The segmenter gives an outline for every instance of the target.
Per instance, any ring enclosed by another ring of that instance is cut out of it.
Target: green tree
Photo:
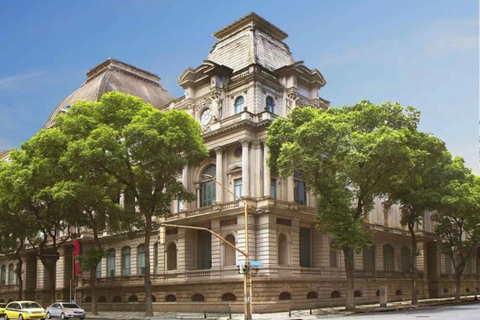
[[[321,230],[330,234],[337,249],[341,249],[344,253],[347,281],[346,310],[355,310],[353,295],[354,283],[353,251],[359,251],[366,245],[369,235],[364,228],[366,215],[372,209],[375,197],[384,194],[390,177],[397,172],[405,160],[405,140],[409,130],[415,130],[419,119],[419,113],[413,108],[403,108],[400,104],[385,103],[377,106],[367,101],[362,101],[354,106],[338,109],[332,108],[326,111],[310,108],[294,108],[286,119],[278,119],[270,126],[267,144],[270,148],[269,166],[284,176],[292,175],[294,170],[301,170],[305,181],[317,197],[317,215]]]
[[[440,204],[434,214],[435,228],[436,235],[442,239],[442,252],[449,256],[453,263],[455,284],[455,301],[460,303],[460,297],[461,279],[467,263],[471,263],[471,258],[474,251],[478,246],[480,242],[480,178],[471,174],[469,169],[465,168],[463,159],[457,157],[450,167],[450,171],[452,178],[445,187],[442,195]]]
[[[11,165],[4,161],[0,161],[0,254],[10,257],[18,261],[15,270],[18,281],[18,300],[23,300],[23,279],[22,275],[23,263],[22,257],[24,250],[25,239],[32,231],[28,222],[22,212],[15,203],[15,188],[14,190],[15,172]]]
[[[410,262],[410,267],[412,274],[412,304],[417,306],[418,302],[417,284],[418,272],[416,265],[418,251],[416,229],[416,225],[422,223],[425,211],[433,210],[439,205],[441,189],[446,180],[446,167],[451,161],[451,155],[446,149],[445,144],[440,140],[432,135],[416,131],[411,131],[407,137],[407,155],[408,159],[397,173],[391,177],[388,187],[388,199],[387,204],[399,203],[401,211],[401,224],[407,227],[410,235],[412,248]]]
[[[65,188],[64,173],[69,171],[63,166],[60,160],[66,149],[68,140],[65,135],[56,128],[40,131],[28,141],[22,144],[21,149],[12,151],[10,155],[12,168],[15,172],[15,177],[12,188],[14,192],[11,196],[17,210],[22,213],[22,224],[33,231],[27,235],[26,239],[33,249],[48,273],[50,300],[55,301],[55,277],[56,265],[59,254],[59,248],[66,242],[71,239],[72,226],[76,225],[77,216],[68,210],[62,200],[66,191]]]
[[[67,156],[77,161],[72,162],[73,168],[81,168],[95,175],[105,174],[122,184],[126,193],[135,197],[135,205],[142,217],[141,229],[145,232],[145,272],[146,316],[153,316],[151,294],[150,267],[150,239],[152,234],[154,218],[169,214],[172,200],[179,197],[186,200],[193,200],[194,196],[186,191],[181,182],[177,181],[178,174],[185,166],[197,164],[209,154],[203,143],[200,125],[187,113],[180,111],[160,111],[138,98],[113,91],[103,96],[99,102],[81,103],[72,109],[64,118],[65,132],[75,137],[76,141],[69,146]],[[72,112],[77,108],[89,109]],[[71,120],[75,116],[79,117],[79,121]]]

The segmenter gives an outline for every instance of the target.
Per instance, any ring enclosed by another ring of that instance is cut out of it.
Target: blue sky
[[[282,1],[24,1],[3,0],[0,4],[0,150],[17,147],[41,128],[58,103],[83,83],[86,71],[110,56],[158,74],[162,79],[160,83],[176,97],[184,94],[176,82],[181,73],[188,67],[196,67],[206,58],[215,40],[211,34],[249,12],[254,11],[290,35],[286,40],[296,60],[302,60],[311,68],[318,68],[327,80],[327,86],[320,91],[320,95],[331,102],[332,106],[351,105],[366,98],[376,103],[389,100],[416,107],[422,112],[420,129],[432,133],[446,142],[452,154],[464,157],[468,165],[478,174],[479,66],[479,50],[478,0],[455,1],[427,0]]]

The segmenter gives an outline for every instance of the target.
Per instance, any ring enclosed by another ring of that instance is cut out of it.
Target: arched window
[[[215,180],[216,174],[216,165],[209,165],[204,171],[201,177],[201,201],[200,206],[202,207],[209,206],[214,204],[216,200],[216,184]]]
[[[302,179],[302,175],[301,171],[295,169],[294,174],[294,200],[297,204],[302,205],[307,205],[307,197],[306,186],[305,182],[300,179]]]
[[[286,238],[285,235],[281,234],[280,235],[278,238],[278,264],[281,265],[288,265],[288,243]]]
[[[176,300],[176,296],[172,294],[167,294],[169,295],[165,296],[165,302],[175,302]]]
[[[401,258],[402,272],[407,273],[411,271],[410,261],[411,257],[411,250],[407,247],[402,247],[401,252]]]
[[[302,227],[300,229],[299,236],[299,240],[300,264],[301,267],[307,268],[311,267],[311,240],[312,242],[311,233],[311,229]]]
[[[205,301],[205,299],[203,295],[201,294],[197,294],[199,293],[195,294],[192,297],[192,301],[197,302],[201,302]]]
[[[159,272],[158,268],[159,260],[158,250],[159,250],[158,246],[158,242],[155,242],[153,247],[154,251],[154,274],[158,274]]]
[[[86,296],[88,297],[85,297],[84,302],[87,303],[91,303],[91,299],[92,300],[90,296]]]
[[[135,295],[131,295],[130,297],[129,295],[128,302],[138,302],[138,297]]]
[[[243,96],[239,96],[235,101],[235,114],[242,112],[244,107],[245,101]]]
[[[331,298],[339,298],[341,297],[341,293],[338,291],[333,291],[331,294]]]
[[[156,302],[156,296],[155,295],[151,295],[151,298],[152,302]]]
[[[401,289],[397,289],[396,291],[396,295],[402,295],[403,294]]]
[[[389,272],[393,272],[394,270],[394,249],[391,245],[387,244],[383,246],[383,261],[384,271]]]
[[[358,290],[355,290],[354,293],[354,297],[362,297],[362,292]]]
[[[227,266],[232,266],[236,265],[236,252],[234,248],[226,244],[224,246],[225,250],[223,251],[225,252],[224,259],[224,265]],[[235,239],[233,235],[229,234],[225,239],[226,240],[233,245],[235,245]]]
[[[6,285],[6,266],[4,265],[2,265],[1,268],[0,284],[2,285]]]
[[[473,261],[470,256],[468,256],[465,262],[465,274],[467,275],[471,275],[472,273],[472,263]]]
[[[177,249],[176,244],[172,242],[172,243],[169,244],[167,250],[167,270],[176,270],[177,268]]]
[[[274,99],[270,96],[269,95],[266,99],[266,110],[271,113],[274,113]]]
[[[107,265],[107,277],[115,277],[115,264],[116,266],[115,257],[115,251],[114,249],[110,249],[108,252]],[[99,301],[100,303],[100,300]]]
[[[289,292],[283,292],[279,294],[279,300],[291,300],[291,296]]]
[[[329,251],[330,257],[330,267],[338,267],[338,261],[337,263],[338,255],[338,251],[335,249],[333,241],[331,241],[330,244],[330,253]]]
[[[307,293],[307,299],[317,299],[318,297],[318,293],[314,291],[311,291]]]
[[[137,274],[140,275],[144,275],[145,273],[145,248],[144,244],[142,244],[137,247]]]
[[[8,270],[8,285],[13,285],[14,283],[14,265],[13,263],[9,265]]]
[[[371,245],[372,246],[365,246],[363,249],[363,270],[367,271],[371,271],[375,270],[375,246]]]
[[[221,300],[222,301],[236,301],[236,296],[234,294],[230,293],[226,293],[222,295]]]
[[[121,275],[124,276],[130,276],[131,272],[131,251],[130,247],[124,247],[121,252]]]

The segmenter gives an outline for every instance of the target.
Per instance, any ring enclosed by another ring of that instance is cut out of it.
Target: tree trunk
[[[96,288],[96,272],[97,266],[92,266],[90,272],[90,284],[91,304],[91,314],[94,315],[98,315],[97,295]]]
[[[152,302],[152,292],[151,283],[150,276],[151,278],[150,269],[150,240],[152,229],[152,215],[145,215],[146,219],[145,242],[144,244],[145,248],[145,273],[144,277],[145,281],[145,291],[146,297],[145,301],[146,305],[146,309],[145,316],[150,316],[150,317],[154,316]]]
[[[343,247],[344,258],[347,281],[346,304],[345,306],[347,311],[355,311],[354,292],[354,264],[353,257],[351,253],[352,249],[347,247]]]
[[[416,267],[417,247],[417,242],[414,228],[414,224],[410,223],[409,222],[408,227],[412,241],[412,248],[410,265],[412,274],[412,302],[411,300],[412,305],[418,305],[417,285],[418,271]]]
[[[22,274],[23,262],[20,255],[16,258],[18,259],[17,269],[16,267],[16,272],[18,280],[18,299],[19,301],[23,300],[23,279]]]
[[[457,266],[454,268],[455,292],[455,302],[457,302],[457,303],[461,301],[461,279],[464,269],[465,265],[466,264],[462,263]]]
[[[55,273],[57,260],[51,259],[41,259],[41,261],[44,266],[47,270],[49,278],[50,294],[50,299],[51,303],[54,303],[56,299],[55,295],[56,291],[55,284],[56,283],[55,278]],[[67,300],[70,301],[71,297]]]

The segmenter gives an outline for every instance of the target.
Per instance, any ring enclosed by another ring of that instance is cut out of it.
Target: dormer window
[[[269,113],[274,113],[274,104],[275,106],[274,99],[270,96],[269,95],[266,99],[266,108],[265,106],[266,111],[271,112]]]
[[[244,107],[245,101],[243,96],[239,96],[235,101],[235,114],[242,112]]]

